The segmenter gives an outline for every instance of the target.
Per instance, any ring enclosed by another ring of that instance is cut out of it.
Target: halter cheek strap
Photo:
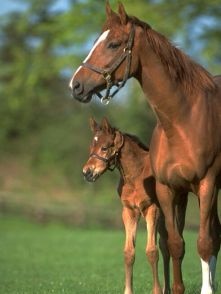
[[[129,37],[128,42],[122,53],[116,61],[108,68],[104,69],[91,64],[87,62],[82,63],[82,67],[83,66],[97,73],[102,75],[106,82],[106,92],[104,96],[102,96],[98,91],[97,95],[102,100],[100,101],[104,104],[108,104],[109,102],[125,84],[129,77],[131,62],[131,57],[133,42],[134,41],[135,29],[134,25],[132,25],[132,26]],[[115,84],[112,80],[112,74],[121,64],[126,58],[126,65],[123,80],[119,83]],[[112,94],[110,93],[111,89],[116,84],[117,88]]]

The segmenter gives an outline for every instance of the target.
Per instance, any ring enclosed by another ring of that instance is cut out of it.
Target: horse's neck
[[[120,152],[119,161],[119,170],[121,174],[125,181],[133,182],[134,179],[141,174],[145,166],[147,151],[144,150],[135,142],[128,136],[124,134],[124,144]]]
[[[147,97],[152,108],[157,117],[158,122],[160,123],[166,133],[173,132],[175,124],[182,122],[182,118],[186,119],[187,111],[189,108],[190,104],[182,90],[175,86],[175,82],[171,80],[162,64],[153,53],[153,56],[144,59],[142,71],[139,81],[144,92]]]

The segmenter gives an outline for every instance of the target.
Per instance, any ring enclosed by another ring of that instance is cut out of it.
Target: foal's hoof
[[[163,294],[162,289],[159,287],[155,288],[154,288],[152,292],[152,294]]]
[[[125,289],[124,292],[124,294],[133,294],[133,291],[130,289]]]

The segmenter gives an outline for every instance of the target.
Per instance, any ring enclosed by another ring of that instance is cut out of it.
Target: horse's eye
[[[108,48],[113,49],[114,49],[118,48],[121,44],[121,42],[119,41],[115,41],[117,42],[113,42],[109,43]]]

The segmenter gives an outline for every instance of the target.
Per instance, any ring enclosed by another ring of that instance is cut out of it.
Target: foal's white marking
[[[98,140],[98,137],[96,136],[95,135],[94,139],[97,143]]]
[[[215,256],[212,256],[209,262],[207,262],[202,259],[201,258],[202,274],[202,285],[201,294],[213,294],[214,280],[215,276],[216,264],[217,261]]]
[[[95,43],[91,50],[90,51],[88,55],[84,60],[83,63],[87,62],[96,48],[100,43],[106,39],[110,31],[111,30],[107,30],[103,32]],[[73,80],[74,78],[79,71],[82,67],[83,66],[79,66],[77,70],[75,72],[69,84],[69,86],[72,90],[73,84],[72,86]]]

